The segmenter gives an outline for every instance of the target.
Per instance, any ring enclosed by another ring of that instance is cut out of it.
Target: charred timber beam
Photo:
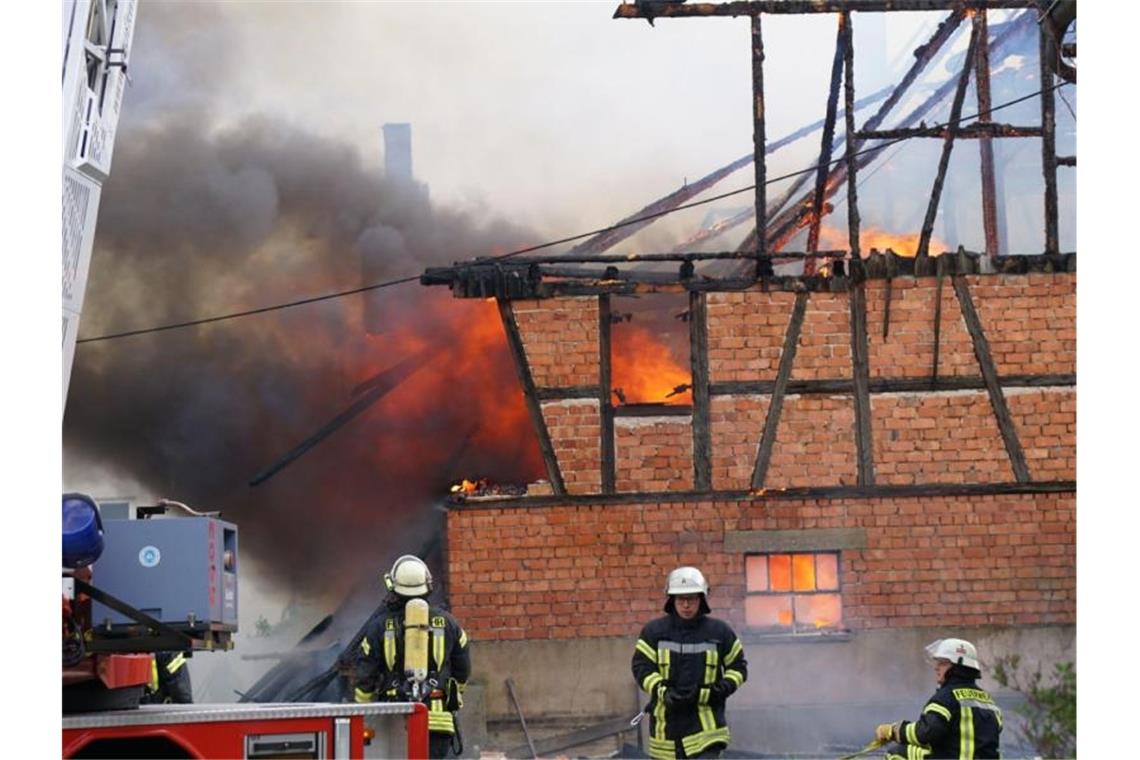
[[[677,270],[670,271],[620,270],[615,267],[608,267],[603,269],[583,267],[539,265],[541,277],[589,279],[604,281],[614,281],[665,284],[678,282],[680,278]]]
[[[508,345],[523,392],[525,403],[534,429],[537,435],[539,444],[553,492],[559,495],[565,495],[565,487],[559,464],[542,411],[520,333],[511,302],[500,297],[497,302]]]
[[[858,466],[858,484],[864,486],[874,485],[874,477],[871,408],[870,406],[868,348],[866,321],[865,287],[861,283],[851,288],[849,297],[851,328],[850,336],[851,342],[855,417],[855,431]]]
[[[917,255],[922,256],[927,254],[945,178],[954,142],[954,133],[959,127],[966,89],[970,76],[970,71],[978,41],[978,29],[975,25],[972,30],[963,67],[952,104],[949,120],[950,132],[944,140],[937,171],[917,248]]]
[[[1000,249],[998,231],[996,200],[996,180],[992,136],[983,136],[979,142],[982,195],[983,227],[987,256],[995,257]],[[990,123],[992,114],[992,105],[990,83],[989,37],[986,11],[976,11],[973,16],[973,24],[979,40],[975,53],[975,87],[979,118],[983,123]]]
[[[754,211],[756,230],[766,230],[768,221],[766,203],[766,185],[765,110],[763,76],[763,66],[764,54],[761,17],[755,14],[751,20],[751,48],[754,128],[753,138],[754,146],[754,166],[755,190]],[[758,234],[753,242],[756,255],[763,255],[767,253],[766,236]],[[755,275],[758,279],[766,271],[758,261],[755,270]]]
[[[1022,448],[1000,384],[988,342],[985,336],[981,321],[973,303],[965,278],[957,275],[952,281],[973,345],[975,353],[995,416],[1016,480],[1023,483],[1030,481],[1030,475]]]
[[[425,350],[404,359],[358,386],[353,392],[365,389],[354,402],[268,467],[253,477],[249,482],[249,486],[254,487],[268,480],[346,424],[403,382],[408,377],[433,358],[433,354]]]
[[[671,293],[745,290],[757,284],[752,275],[712,278],[703,276],[688,278],[678,273],[650,283],[608,278],[560,279],[540,280],[523,296],[510,287],[500,291],[495,288],[502,280],[483,280],[487,268],[462,264],[433,272],[433,283],[450,285],[454,295],[459,298],[540,299],[568,295]],[[980,263],[985,253],[960,250],[957,254],[945,257],[945,274],[1009,274],[1076,272],[1076,253],[1071,253],[998,256],[984,270]],[[934,276],[937,257],[908,257],[872,249],[869,256],[856,262],[866,279],[882,279]],[[760,278],[763,288],[787,291],[841,291],[845,289],[844,277],[773,275]],[[811,256],[838,261],[847,257],[848,251],[828,251],[815,254],[792,252],[772,254],[760,259],[762,264]],[[754,254],[729,253],[725,254],[691,254],[691,261],[712,260],[718,258],[755,259]],[[524,273],[539,266],[517,265]],[[500,269],[510,270],[505,263]]]
[[[931,382],[935,383],[938,379],[938,370],[940,351],[940,339],[942,294],[945,269],[943,262],[949,260],[948,257],[938,257],[936,284],[934,299],[933,342],[933,355],[931,377]]]
[[[524,256],[514,257],[500,266],[510,267],[527,266],[536,264],[605,263],[613,265],[634,262],[695,262],[709,260],[734,259],[755,259],[759,256],[753,251],[722,251],[720,252],[687,252],[617,255],[593,254],[571,254],[563,256]],[[782,253],[771,258],[803,258],[808,256],[837,258],[846,256],[848,251],[832,249],[812,253],[804,252],[794,252]],[[471,264],[464,264],[458,266],[479,267],[483,265],[477,260]],[[433,282],[427,284],[441,284]],[[432,272],[438,271],[433,268]]]
[[[926,43],[915,50],[915,60],[887,99],[867,121],[863,127],[864,131],[875,130],[882,122],[937,53],[960,25],[964,15],[963,11],[955,10],[939,25]],[[775,219],[767,233],[770,238],[786,239],[787,231],[801,226],[805,215],[809,210],[804,207],[805,200],[792,206]],[[912,124],[936,102],[940,101],[947,91],[945,84],[904,120],[904,125]],[[829,195],[839,188],[838,179],[845,170],[841,165],[832,169],[828,189]],[[877,150],[858,156],[856,168],[866,167],[878,154]],[[788,191],[788,198],[802,185],[806,175],[801,175]],[[858,140],[854,147],[855,152],[860,150],[865,140]],[[769,249],[777,247],[769,243]]]
[[[845,144],[845,162],[848,184],[847,192],[849,245],[852,259],[860,259],[860,219],[858,207],[856,175],[855,147],[854,92],[854,61],[853,40],[850,13],[843,12],[844,56]]]
[[[1044,131],[1038,126],[1018,126],[996,123],[978,123],[952,130],[950,126],[934,127],[922,127],[861,131],[856,134],[859,139],[875,139],[930,138],[978,139],[984,142],[994,138],[1018,138],[1041,137]]]
[[[980,376],[963,376],[959,377],[940,377],[933,384],[929,378],[869,378],[868,389],[869,394],[934,392],[942,391],[983,390],[987,388],[985,380]],[[1076,374],[1050,374],[1046,375],[1011,375],[998,377],[998,385],[1003,388],[1076,387]],[[852,379],[788,381],[785,390],[786,395],[835,394],[849,394],[854,392],[854,383]],[[730,381],[710,384],[710,394],[714,396],[733,395],[771,395],[775,388],[775,381]]]
[[[554,387],[536,388],[536,396],[541,401],[551,401],[592,398],[598,398],[601,386],[592,385],[586,386]]]
[[[827,179],[833,151],[834,131],[846,47],[848,40],[846,21],[848,16],[840,14],[838,19],[835,49],[832,66],[828,98],[825,113],[825,124],[822,134],[819,158],[816,173],[815,192],[813,197],[811,222],[808,234],[807,252],[815,252],[817,248]],[[806,259],[804,265],[804,274],[809,275],[815,272],[815,259]]]
[[[707,309],[707,297],[705,293],[691,292],[689,298],[689,314],[691,378],[693,404],[692,409],[692,419],[694,486],[695,490],[706,491],[711,489],[711,449]]]
[[[615,417],[626,418],[667,417],[687,417],[693,415],[693,407],[689,405],[676,405],[656,403],[634,403],[616,406],[614,410]]]
[[[1050,63],[1055,53],[1051,41],[1048,24],[1042,24],[1039,33],[1039,67],[1041,88],[1042,154],[1044,185],[1044,207],[1045,247],[1047,254],[1059,251],[1058,228],[1057,163],[1055,133],[1055,105],[1053,87],[1055,80]]]
[[[1024,483],[961,483],[861,486],[855,485],[764,489],[762,493],[755,490],[731,490],[710,492],[681,491],[588,495],[523,497],[499,501],[489,500],[476,503],[457,503],[447,505],[449,510],[508,509],[527,509],[581,505],[613,506],[675,503],[714,499],[720,501],[751,502],[817,499],[890,499],[894,498],[1017,495],[1060,493],[1076,493],[1076,480],[1060,481],[1040,481]]]
[[[752,488],[763,488],[777,432],[783,401],[790,377],[806,312],[806,307],[809,295],[802,292],[797,294],[793,310],[786,333],[778,370],[763,430],[751,479]]]
[[[755,152],[748,154],[657,200],[595,235],[583,243],[573,248],[571,252],[586,253],[598,253],[608,250],[679,206],[718,183],[731,174],[755,162]],[[824,122],[820,120],[800,128],[765,146],[765,155],[770,155],[781,148],[820,128]],[[854,103],[856,109],[878,101],[887,96],[892,88],[886,87]],[[732,224],[720,227],[703,237],[695,237],[690,244],[723,232],[752,217],[755,211],[749,210],[741,219]]]
[[[961,10],[966,8],[1001,9],[1038,8],[1038,0],[742,0],[720,3],[683,3],[649,0],[619,5],[612,16],[616,19],[648,19],[672,17],[755,16],[763,13],[774,14],[798,14],[835,13],[849,11],[873,12]]]
[[[928,44],[916,50],[916,62],[898,86],[895,93],[864,126],[865,130],[875,129],[904,91],[906,86],[917,76],[962,20],[962,14],[959,10],[945,20],[932,37]],[[906,127],[918,122],[935,104],[939,103],[956,84],[955,80],[950,78],[902,120],[902,125]],[[802,225],[810,211],[805,205],[806,200],[801,200],[778,218],[773,224],[778,229],[794,228],[797,221]],[[1022,18],[1008,25],[994,42],[994,49],[1000,49],[1012,37],[1028,28],[1032,23],[1032,14],[1024,14]],[[842,164],[834,169],[828,187],[828,195],[832,194],[838,190],[844,170]],[[880,156],[878,149],[864,152],[857,161],[857,167],[862,169]],[[775,246],[770,244],[768,249],[773,250]]]
[[[599,402],[600,430],[601,483],[603,493],[614,493],[616,489],[616,469],[614,423],[614,407],[612,401],[612,366],[611,337],[612,333],[611,300],[609,295],[602,295],[598,297],[599,335],[599,384],[597,396]]]

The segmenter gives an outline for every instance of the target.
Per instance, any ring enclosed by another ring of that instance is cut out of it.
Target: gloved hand
[[[881,744],[891,741],[897,741],[899,725],[899,722],[878,725],[875,733],[877,741]]]
[[[694,704],[697,699],[697,691],[694,689],[681,689],[671,686],[665,691],[664,700],[666,707],[671,708],[675,708],[682,707]]]
[[[710,704],[720,704],[726,701],[728,697],[736,690],[735,684],[731,681],[727,679],[722,679],[711,686],[709,700]]]
[[[458,681],[453,678],[449,678],[447,683],[445,707],[448,710],[453,712],[459,710],[462,706],[462,688]]]

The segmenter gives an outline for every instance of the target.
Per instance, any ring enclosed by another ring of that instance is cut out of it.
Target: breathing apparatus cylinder
[[[429,624],[429,605],[423,598],[409,599],[405,606],[404,665],[404,674],[411,687],[413,699],[422,699],[428,672]]]

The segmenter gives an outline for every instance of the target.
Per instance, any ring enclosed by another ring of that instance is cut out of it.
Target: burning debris
[[[528,492],[527,486],[493,483],[486,478],[480,478],[473,481],[465,479],[458,483],[451,486],[449,500],[453,503],[462,503],[466,501],[478,501],[526,496]]]

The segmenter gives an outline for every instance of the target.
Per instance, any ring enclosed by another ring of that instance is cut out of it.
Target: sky
[[[491,253],[476,244],[530,243],[599,228],[689,181],[747,153],[752,147],[748,28],[746,19],[611,21],[614,3],[365,3],[143,2],[136,31],[133,81],[124,103],[123,135],[171,134],[178,121],[204,145],[220,146],[227,131],[251,137],[250,121],[261,121],[294,138],[275,147],[322,145],[333,164],[367,185],[368,172],[381,166],[380,124],[411,122],[415,172],[458,231],[486,233],[447,237],[432,253],[444,261]],[[8,373],[6,406],[21,430],[14,471],[42,473],[43,488],[16,489],[23,506],[38,503],[55,490],[62,465],[54,420],[60,419],[58,386],[58,326],[58,265],[53,255],[36,256],[41,232],[58,228],[58,132],[39,128],[58,119],[58,67],[58,16],[47,11],[19,56],[23,101],[34,104],[35,119],[10,117],[21,142],[9,142],[22,178],[17,190],[9,183],[4,195],[23,224],[9,248],[20,272],[26,258],[38,287],[23,289],[4,307],[14,366],[47,366],[43,374]],[[1097,426],[1132,411],[1102,408],[1113,378],[1129,375],[1132,352],[1117,350],[1112,339],[1133,317],[1091,288],[1104,264],[1084,254],[1080,298],[1081,532],[1098,525],[1100,509],[1119,509],[1131,498],[1104,485],[1130,468],[1131,441],[1115,439],[1117,425]],[[1086,130],[1081,132],[1081,245],[1119,246],[1103,230],[1129,214],[1112,188],[1111,155],[1090,136],[1117,133],[1106,126],[1129,116],[1110,94],[1115,52],[1128,46],[1103,16],[1088,38],[1107,43],[1086,46]],[[821,117],[834,28],[826,19],[768,18],[766,23],[769,139]],[[220,289],[202,302],[182,302],[179,314],[198,316],[250,306],[249,294],[271,299],[297,290]],[[916,31],[911,26],[866,31],[881,40],[880,66],[897,68]],[[98,327],[139,328],[122,310],[92,302],[81,335]],[[1101,577],[1081,542],[1081,617],[1086,620],[1087,580]],[[866,93],[887,81],[870,65],[857,88]],[[657,238],[645,232],[640,245],[652,246],[685,229],[680,225]],[[318,291],[336,284],[322,268],[311,283]],[[799,168],[814,149],[807,143],[786,166]],[[732,176],[725,189],[752,184],[748,171]],[[116,147],[116,161],[132,167],[128,143]],[[50,548],[40,558],[44,577],[54,578]],[[234,223],[256,221],[256,210],[241,209]],[[257,185],[255,173],[238,179]],[[114,210],[109,187],[103,201]],[[161,310],[137,316],[169,316]]]

